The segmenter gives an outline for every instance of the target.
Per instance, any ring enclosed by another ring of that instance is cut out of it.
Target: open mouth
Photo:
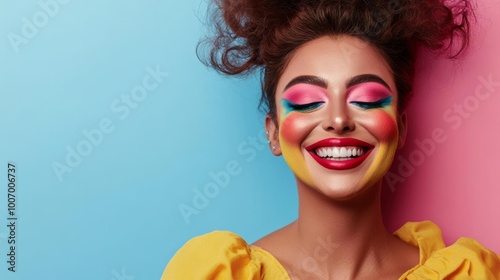
[[[337,161],[347,160],[359,157],[366,153],[367,148],[363,147],[348,146],[346,147],[323,147],[314,149],[314,152],[318,157],[329,160],[339,160]]]
[[[306,148],[311,155],[319,164],[328,169],[339,170],[343,170],[355,168],[364,162],[373,149],[374,146],[360,140],[352,138],[331,138],[322,140],[307,147]]]

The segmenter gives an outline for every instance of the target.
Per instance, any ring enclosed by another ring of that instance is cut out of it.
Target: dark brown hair
[[[326,35],[349,35],[359,38],[372,45],[387,61],[393,73],[399,97],[398,110],[403,110],[407,103],[411,94],[416,56],[418,47],[423,46],[441,54],[445,53],[450,58],[456,58],[465,50],[469,42],[470,17],[474,15],[470,3],[465,0],[445,1],[439,0],[308,0],[296,1],[272,0],[214,0],[211,13],[216,34],[204,42],[209,44],[211,50],[207,63],[220,72],[231,75],[248,73],[257,68],[262,69],[262,93],[260,106],[276,120],[275,92],[277,83],[294,51],[304,43]],[[198,48],[199,55],[203,48]]]

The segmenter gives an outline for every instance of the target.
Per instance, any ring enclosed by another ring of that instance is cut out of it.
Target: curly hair
[[[216,34],[203,42],[209,43],[210,49],[209,59],[204,62],[223,74],[234,75],[248,73],[257,68],[262,70],[262,93],[259,107],[265,110],[276,121],[275,91],[278,81],[295,50],[306,42],[328,35],[347,35],[360,38],[375,48],[387,62],[394,76],[398,94],[398,111],[403,111],[411,95],[417,49],[422,46],[453,59],[463,53],[469,44],[471,18],[474,14],[471,4],[466,0],[445,1],[441,0],[301,0],[294,1],[273,0],[214,0],[211,12]],[[202,49],[198,48],[199,57]]]

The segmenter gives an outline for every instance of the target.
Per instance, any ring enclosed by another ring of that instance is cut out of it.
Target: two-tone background
[[[263,133],[263,115],[256,110],[260,87],[256,76],[245,79],[231,79],[218,75],[201,64],[195,54],[196,43],[205,32],[206,1],[104,1],[58,0],[23,1],[3,0],[0,7],[0,279],[130,279],[158,279],[170,258],[181,245],[191,237],[217,229],[232,230],[251,242],[296,218],[297,204],[293,177],[282,159],[270,155]],[[409,109],[410,133],[406,147],[396,159],[384,192],[385,214],[388,226],[392,231],[408,220],[431,219],[441,226],[448,244],[460,236],[473,237],[499,253],[500,216],[500,123],[498,109],[500,102],[500,38],[496,32],[500,27],[500,1],[482,0],[478,4],[478,23],[469,57],[459,63],[427,58],[420,60],[414,101]],[[8,270],[11,251],[9,241],[15,239],[15,273]],[[15,187],[9,190],[8,164],[15,165]],[[14,214],[9,207],[9,193],[15,195]],[[15,217],[14,238],[9,226]]]

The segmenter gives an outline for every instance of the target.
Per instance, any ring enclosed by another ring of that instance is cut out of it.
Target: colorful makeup
[[[376,153],[372,154],[373,160],[367,168],[360,181],[360,185],[372,185],[378,182],[390,167],[398,142],[398,130],[396,118],[396,107],[393,93],[385,86],[377,82],[365,82],[348,88],[344,100],[339,102],[345,102],[361,109],[358,114],[363,117],[359,120],[379,141]],[[315,85],[305,84],[298,84],[291,87],[284,93],[281,102],[280,144],[284,158],[298,179],[311,186],[318,184],[313,176],[301,149],[303,135],[310,129],[310,117],[301,113],[312,111],[331,101],[327,90]],[[327,169],[345,170],[357,168],[370,154],[365,152],[364,156],[356,158],[350,161],[340,161],[324,160]]]
[[[315,109],[319,107],[323,104],[328,100],[328,95],[325,89],[321,88],[317,86],[306,84],[299,84],[294,86],[293,86],[284,93],[282,101],[282,104],[285,110],[285,115],[293,111],[302,112],[310,111]]]
[[[362,179],[362,184],[367,185],[372,185],[378,182],[390,168],[398,145],[399,133],[395,113],[395,104],[382,110],[377,110],[370,113],[372,121],[366,125],[370,127],[373,134],[380,142],[379,146],[372,163]]]
[[[373,82],[368,82],[350,88],[348,92],[347,102],[365,110],[376,109],[382,109],[370,112],[370,121],[364,124],[370,127],[371,132],[379,139],[380,143],[374,159],[368,170],[365,174],[361,183],[364,185],[372,185],[376,183],[380,180],[390,167],[398,144],[398,130],[396,118],[396,109],[393,103],[393,95],[387,87],[379,83]]]
[[[363,109],[367,109],[382,108],[386,107],[392,104],[393,96],[389,89],[379,83],[373,82],[369,82],[354,86],[348,90],[347,95],[348,95],[347,102]]]
[[[280,126],[280,144],[283,156],[289,166],[300,180],[309,185],[315,184],[310,174],[304,158],[304,155],[300,148],[302,139],[297,139],[297,136],[301,134],[306,129],[307,123],[299,114],[290,114],[293,112],[301,113],[311,111],[318,108],[328,101],[329,98],[326,89],[315,85],[301,83],[291,87],[284,92],[282,102],[283,109]]]
[[[304,130],[307,129],[307,122],[304,122],[299,114],[290,114],[285,118],[283,118],[280,124],[281,129],[279,135],[280,147],[284,158],[290,168],[299,179],[308,185],[313,186],[314,182],[305,161],[303,153],[300,148],[302,139],[299,137]]]
[[[282,99],[282,104],[285,109],[286,113],[287,114],[293,111],[301,112],[305,112],[313,110],[321,106],[324,102],[315,102],[303,104],[296,104],[284,99],[283,101]]]

